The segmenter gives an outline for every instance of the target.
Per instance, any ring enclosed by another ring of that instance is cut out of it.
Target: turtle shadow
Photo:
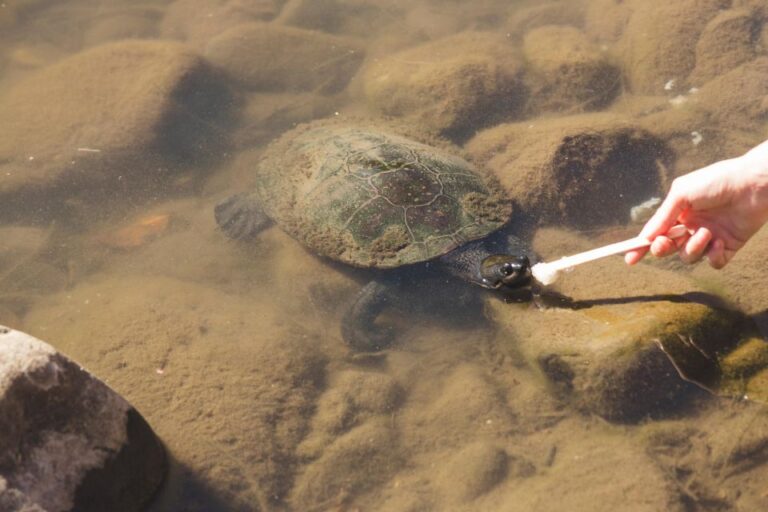
[[[755,324],[761,336],[764,340],[768,340],[768,308],[758,313],[755,313],[750,316]]]

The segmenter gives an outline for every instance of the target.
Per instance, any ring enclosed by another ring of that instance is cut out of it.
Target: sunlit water
[[[338,328],[350,303],[373,274],[318,258],[274,224],[248,243],[229,240],[216,225],[213,206],[226,197],[252,188],[256,163],[269,142],[299,123],[330,117],[339,122],[380,121],[463,154],[494,173],[518,206],[510,230],[548,259],[633,236],[629,208],[663,192],[673,177],[718,159],[737,155],[760,141],[760,113],[749,111],[760,66],[733,79],[729,72],[760,59],[765,47],[765,2],[676,2],[567,1],[550,3],[479,0],[472,2],[348,0],[307,1],[21,1],[0,3],[0,216],[0,321],[47,341],[113,387],[142,413],[167,446],[173,464],[167,481],[151,508],[158,511],[347,510],[491,510],[648,511],[760,510],[766,506],[766,417],[758,378],[751,388],[715,384],[696,362],[685,361],[687,382],[664,359],[658,374],[615,370],[595,350],[593,359],[579,348],[603,340],[657,337],[657,326],[677,325],[675,305],[690,291],[697,304],[723,299],[760,322],[768,301],[763,283],[765,235],[722,273],[660,261],[628,271],[618,259],[577,269],[556,290],[570,298],[506,300],[433,271],[407,273],[402,297],[389,302],[379,321],[392,328],[393,345],[374,354],[349,351]],[[580,375],[603,364],[610,368],[598,383],[609,390],[580,389]],[[575,174],[571,183],[543,175],[546,162],[559,158]],[[593,136],[611,140],[595,154],[580,153]],[[705,330],[672,332],[682,338],[711,337]],[[719,93],[743,98],[744,106],[717,100]],[[532,197],[527,190],[550,185],[550,195]],[[697,387],[703,380],[720,392],[712,395]],[[555,146],[564,137],[586,145]]]

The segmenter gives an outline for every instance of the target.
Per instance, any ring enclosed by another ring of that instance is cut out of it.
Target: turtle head
[[[482,278],[483,286],[493,289],[498,289],[508,287],[513,288],[525,285],[529,283],[531,278],[530,263],[528,256],[520,256],[501,254],[496,254],[485,257],[480,264],[480,274]]]

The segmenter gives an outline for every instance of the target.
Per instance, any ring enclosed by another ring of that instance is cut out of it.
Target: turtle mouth
[[[529,285],[531,282],[531,276],[530,271],[526,271],[524,275],[516,276],[514,280],[509,281],[501,280],[492,280],[485,278],[482,279],[482,286],[489,289],[498,290],[510,290],[520,288]]]

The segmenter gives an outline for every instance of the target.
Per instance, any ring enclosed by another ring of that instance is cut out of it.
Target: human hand
[[[726,265],[736,253],[768,220],[768,142],[764,142],[741,157],[718,162],[675,179],[665,200],[641,231],[640,236],[654,241],[649,248],[626,252],[625,261],[631,265],[638,263],[649,250],[654,256],[663,257],[678,252],[683,262],[694,263],[706,256],[711,266],[719,269]],[[683,223],[693,234],[672,240],[664,235],[676,223]]]

